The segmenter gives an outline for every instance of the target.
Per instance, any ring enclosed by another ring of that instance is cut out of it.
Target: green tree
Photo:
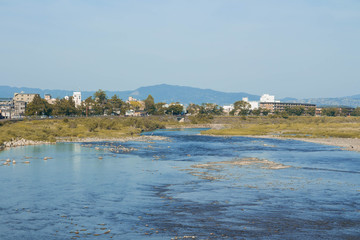
[[[154,114],[155,115],[165,115],[167,108],[165,107],[166,103],[162,102],[158,102],[160,103],[156,103],[155,106],[156,110]]]
[[[241,100],[234,103],[234,110],[233,110],[229,113],[232,115],[240,115],[245,116],[249,114],[250,112],[251,105],[248,102],[244,101]]]
[[[106,95],[105,91],[104,91],[100,89],[98,91],[94,93],[94,97],[95,101],[102,104],[106,103],[107,99],[107,95]]]
[[[74,102],[72,97],[71,96],[68,100],[64,99],[57,99],[53,107],[53,113],[54,115],[63,116],[77,115],[78,114],[78,110],[75,106],[75,102]]]
[[[155,102],[154,103],[154,98],[150,95],[148,95],[147,99],[144,100],[145,105],[145,109],[144,109],[147,113],[151,115],[155,113],[156,109]]]
[[[121,114],[122,112],[123,105],[125,104],[117,95],[113,95],[108,101],[107,106],[105,107],[107,110],[107,114],[110,115],[114,113],[117,114]],[[123,112],[124,114],[124,111]]]
[[[134,110],[139,110],[141,107],[142,106],[140,102],[136,101],[130,101],[130,108]]]
[[[352,111],[351,116],[360,116],[360,107],[356,107],[358,108],[355,108],[353,112]]]
[[[93,111],[92,109],[95,104],[95,102],[90,95],[89,97],[85,99],[84,103],[82,105],[82,114],[87,116],[92,115],[93,115]]]
[[[262,109],[258,108],[251,111],[252,116],[253,115],[258,116],[261,114],[261,110]]]
[[[192,114],[190,115],[195,115],[199,113],[200,111],[200,106],[196,104],[191,103],[190,105],[189,103],[189,105],[186,110],[188,111],[186,112]]]
[[[45,115],[50,116],[52,112],[52,107],[46,100],[42,99],[39,95],[35,95],[33,101],[26,105],[25,114],[27,116],[39,115],[37,116]]]
[[[104,90],[99,89],[98,91],[94,93],[94,99],[95,99],[94,103],[92,107],[92,112],[96,115],[103,115],[108,112],[109,106],[107,103],[107,96]]]
[[[218,105],[210,103],[204,103],[200,106],[199,111],[200,114],[211,115],[221,115],[223,112],[223,108]]]
[[[315,116],[316,112],[316,107],[309,107],[305,110],[305,114],[311,116]]]
[[[261,114],[264,116],[269,116],[267,115],[271,112],[267,109],[265,108],[260,108]]]
[[[166,113],[169,114],[176,115],[180,115],[183,111],[183,106],[179,104],[175,104],[171,105],[167,108]]]
[[[334,107],[329,107],[325,108],[322,108],[322,115],[325,116],[338,116],[339,114],[339,109]]]
[[[300,116],[304,114],[305,113],[305,109],[304,106],[295,106],[291,107],[286,107],[285,110],[286,113],[291,116]]]

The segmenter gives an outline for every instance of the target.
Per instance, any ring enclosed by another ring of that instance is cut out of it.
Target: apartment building
[[[269,110],[270,113],[278,112],[282,112],[286,110],[287,108],[292,107],[302,106],[307,110],[312,107],[316,109],[316,105],[315,104],[299,103],[292,103],[274,102],[260,102],[260,108]]]
[[[13,101],[15,102],[20,101],[25,102],[27,104],[33,101],[34,97],[37,96],[41,96],[38,94],[32,94],[26,93],[20,92],[22,93],[14,93]]]

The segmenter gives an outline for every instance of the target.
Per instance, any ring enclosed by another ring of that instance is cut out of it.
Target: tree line
[[[26,105],[25,116],[87,116],[110,115],[125,115],[126,112],[130,110],[137,111],[141,110],[144,114],[153,115],[163,115],[167,114],[178,115],[184,113],[183,106],[178,103],[172,104],[168,106],[164,103],[155,103],[154,98],[150,95],[143,101],[133,101],[125,102],[116,95],[114,95],[109,99],[105,92],[100,89],[91,96],[85,99],[81,104],[82,105],[76,107],[73,97],[58,99],[57,98],[54,104],[49,103],[38,95],[34,97],[33,101]]]
[[[86,116],[109,115],[124,115],[128,110],[140,111],[144,114],[149,115],[178,115],[187,113],[192,115],[207,116],[225,115],[223,107],[213,103],[193,104],[189,104],[186,109],[179,103],[174,103],[169,105],[163,102],[155,103],[154,98],[150,95],[143,101],[131,101],[125,102],[116,95],[109,98],[104,91],[100,89],[91,96],[85,99],[80,106],[76,107],[72,97],[65,99],[57,99],[53,105],[49,103],[38,95],[34,97],[33,101],[26,105],[25,116],[40,116],[44,115],[49,116]],[[250,115],[259,116],[267,116],[270,112],[269,110],[260,108],[251,110],[251,105],[245,101],[236,101],[232,110],[227,114],[234,116],[246,116]],[[282,117],[293,116],[314,116],[316,111],[315,107],[293,106],[295,107],[287,107],[282,111],[275,111],[274,114]],[[360,107],[351,112],[348,108],[330,108],[322,108],[322,115],[327,116],[360,116]]]

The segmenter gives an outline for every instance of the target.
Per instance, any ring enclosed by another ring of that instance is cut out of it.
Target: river
[[[201,129],[159,130],[144,134],[164,136],[169,140],[140,142],[62,143],[47,145],[19,147],[0,152],[0,240],[21,239],[171,239],[298,239],[360,239],[360,153],[344,151],[339,148],[291,140],[261,139],[242,137],[215,137],[198,135]],[[6,159],[15,160],[16,164],[4,165]]]

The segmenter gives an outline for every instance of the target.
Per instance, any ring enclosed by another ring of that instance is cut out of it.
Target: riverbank
[[[181,126],[176,119],[170,117],[122,118],[116,117],[86,118],[62,119],[30,120],[15,122],[8,121],[0,123],[0,150],[9,147],[32,145],[47,144],[59,142],[68,142],[113,141],[129,141],[126,139],[140,140],[145,138],[138,138],[142,132],[165,128],[165,125],[172,126]]]
[[[341,147],[343,150],[360,152],[360,139],[356,138],[338,138],[334,137],[322,138],[308,138],[288,137],[284,137],[273,135],[218,135],[206,134],[202,134],[202,135],[218,137],[241,137],[258,138],[269,139],[288,140],[292,140],[308,142],[326,145],[333,146]]]
[[[298,140],[308,142],[321,144],[326,145],[337,146],[343,148],[343,150],[354,151],[360,152],[360,139],[354,138],[293,138],[293,140]]]

